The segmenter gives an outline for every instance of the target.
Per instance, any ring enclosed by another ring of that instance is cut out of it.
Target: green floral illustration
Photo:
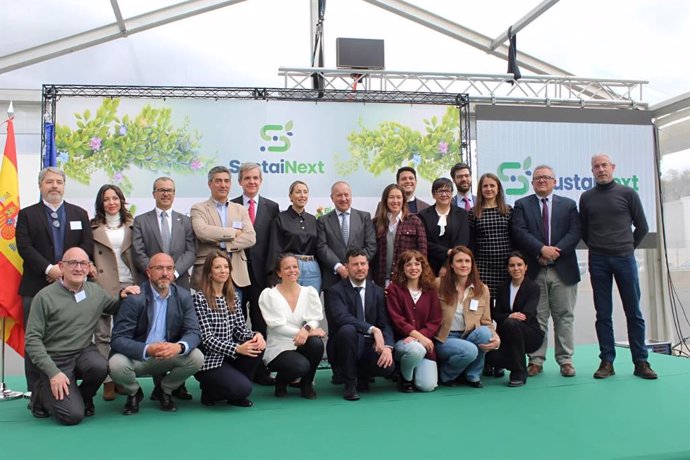
[[[58,152],[58,164],[73,180],[89,185],[94,172],[101,170],[106,172],[111,182],[117,184],[127,193],[132,191],[132,182],[126,172],[132,167],[169,175],[195,173],[211,163],[212,158],[206,158],[199,155],[199,142],[201,135],[196,131],[192,133],[188,132],[188,118],[181,128],[174,127],[171,121],[172,110],[168,108],[154,108],[149,105],[144,106],[139,114],[132,118],[126,114],[120,118],[116,115],[121,99],[104,99],[93,117],[90,110],[74,114],[77,130],[64,125],[56,125],[56,145]]]
[[[339,175],[352,174],[361,168],[369,171],[377,176],[386,171],[395,171],[402,166],[411,166],[415,168],[419,176],[430,181],[442,176],[459,160],[455,153],[460,152],[460,143],[459,108],[450,106],[440,121],[434,115],[430,120],[424,119],[425,132],[421,132],[399,123],[387,121],[379,124],[377,129],[372,130],[360,124],[361,131],[351,133],[348,138],[351,157],[345,160],[336,155],[336,168]]]

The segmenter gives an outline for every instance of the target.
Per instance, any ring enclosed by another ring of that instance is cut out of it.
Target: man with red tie
[[[451,178],[455,184],[458,192],[456,196],[452,199],[452,204],[462,208],[468,212],[473,208],[477,198],[471,191],[472,185],[472,176],[470,167],[468,164],[461,162],[462,163],[457,163],[451,168],[450,173]]]

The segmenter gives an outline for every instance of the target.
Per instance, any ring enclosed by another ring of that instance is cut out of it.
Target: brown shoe
[[[575,368],[569,363],[565,363],[560,366],[560,374],[564,377],[574,377],[576,374]]]
[[[529,364],[527,370],[527,374],[529,377],[533,377],[543,372],[543,368],[541,365],[535,364],[531,363],[533,364]]]
[[[104,401],[112,401],[116,399],[115,385],[114,382],[108,382],[103,384],[103,394],[102,396]]]
[[[603,379],[615,375],[613,364],[610,362],[602,360],[599,367],[593,376],[596,379]]]
[[[644,379],[657,379],[658,377],[656,372],[651,369],[650,364],[646,361],[641,361],[636,363],[635,364],[634,375],[640,377]]]

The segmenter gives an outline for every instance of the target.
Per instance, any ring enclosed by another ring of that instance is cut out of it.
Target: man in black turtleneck
[[[582,194],[579,205],[583,239],[589,248],[589,269],[596,313],[596,328],[600,349],[600,365],[593,378],[602,379],[614,375],[615,348],[612,319],[612,281],[614,277],[619,290],[628,326],[628,337],[634,366],[634,375],[647,379],[656,379],[657,375],[651,368],[647,360],[648,352],[645,346],[645,322],[640,309],[640,289],[637,265],[634,252],[648,232],[648,226],[640,198],[633,189],[616,183],[613,178],[615,166],[608,154],[595,154],[591,159],[592,171],[597,186]]]

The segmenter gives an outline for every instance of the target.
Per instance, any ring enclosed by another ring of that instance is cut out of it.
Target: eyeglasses
[[[438,195],[445,195],[449,196],[453,194],[452,190],[446,189],[441,189],[434,192]]]
[[[533,177],[533,181],[535,182],[540,181],[548,181],[556,179],[552,176],[544,175],[541,176],[537,176]]]
[[[64,261],[61,261],[65,264],[70,268],[73,269],[79,267],[85,269],[89,268],[90,262],[88,261],[68,260]]]
[[[175,192],[175,189],[158,188],[153,191],[155,192],[163,194],[171,194]]]
[[[149,269],[155,271],[174,271],[175,267],[173,266],[169,266],[158,265],[154,266],[150,266]]]

